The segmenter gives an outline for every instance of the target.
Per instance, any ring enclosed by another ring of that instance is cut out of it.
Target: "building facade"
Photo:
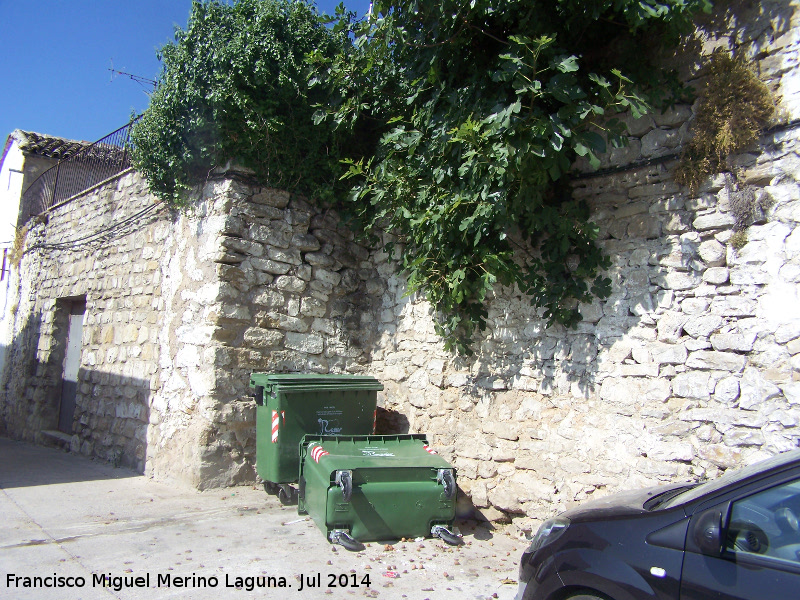
[[[247,384],[251,372],[370,373],[382,382],[380,426],[385,430],[423,432],[458,469],[459,484],[477,514],[492,520],[513,520],[522,530],[582,499],[633,486],[716,476],[720,471],[798,446],[800,435],[800,175],[800,79],[796,68],[800,47],[797,6],[774,1],[767,12],[744,12],[736,29],[744,40],[738,48],[749,55],[779,100],[784,122],[732,161],[757,203],[744,247],[732,247],[732,188],[725,174],[709,178],[696,195],[675,182],[676,154],[687,139],[694,106],[680,106],[629,123],[630,144],[606,156],[607,171],[574,179],[574,195],[588,201],[606,253],[613,258],[611,298],[580,307],[585,320],[575,330],[547,326],[518,290],[498,288],[490,303],[489,326],[469,359],[447,353],[434,331],[430,305],[407,291],[402,273],[384,252],[361,245],[334,213],[302,198],[264,187],[234,169],[218,173],[197,191],[190,211],[175,214],[157,202],[140,176],[130,170],[54,209],[31,226],[13,290],[18,304],[0,408],[0,432],[17,438],[59,441],[73,450],[202,488],[254,481],[255,416]],[[63,393],[76,365],[74,407]]]

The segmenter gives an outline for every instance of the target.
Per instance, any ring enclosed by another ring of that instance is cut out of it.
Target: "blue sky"
[[[141,112],[149,105],[145,87],[127,77],[111,74],[110,68],[154,80],[161,68],[156,56],[157,49],[174,38],[175,26],[186,27],[192,0],[0,0],[0,144],[15,128],[74,139],[94,141],[127,123],[132,111]],[[346,0],[345,5],[360,16],[366,13],[370,0]],[[339,0],[320,0],[315,3],[320,11],[332,13]]]

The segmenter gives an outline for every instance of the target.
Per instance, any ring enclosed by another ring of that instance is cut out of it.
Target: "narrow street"
[[[297,515],[295,507],[282,507],[276,498],[253,486],[200,491],[169,486],[122,469],[57,450],[0,438],[0,597],[43,600],[140,599],[298,598],[407,598],[512,599],[516,591],[517,564],[525,543],[473,522],[458,522],[466,543],[457,549],[432,539],[370,544],[358,554],[330,545],[309,518]]]

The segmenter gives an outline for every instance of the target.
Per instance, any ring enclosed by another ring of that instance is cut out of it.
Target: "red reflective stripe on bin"
[[[320,446],[315,446],[311,451],[311,456],[314,461],[318,463],[321,457],[330,454],[326,451]]]
[[[373,434],[374,434],[376,430],[377,418],[377,408],[374,412],[373,421],[373,430],[372,428]]]
[[[438,454],[437,452],[432,449],[427,445],[424,445],[423,447],[427,453],[434,455]]]
[[[277,443],[278,438],[279,424],[279,417],[277,411],[273,410],[272,413],[272,443]]]

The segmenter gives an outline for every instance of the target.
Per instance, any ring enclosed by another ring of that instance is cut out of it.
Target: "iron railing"
[[[67,158],[61,160],[43,173],[27,187],[22,196],[22,205],[28,214],[23,216],[23,222],[32,216],[43,213],[58,204],[131,167],[130,156],[131,141],[130,134],[131,126],[136,119],[94,143],[88,144]]]

